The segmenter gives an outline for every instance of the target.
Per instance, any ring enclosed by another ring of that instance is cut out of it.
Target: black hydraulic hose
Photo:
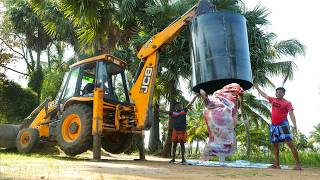
[[[133,81],[133,83],[134,85],[136,81],[142,70],[145,63],[146,62],[141,61],[139,64],[138,68]]]

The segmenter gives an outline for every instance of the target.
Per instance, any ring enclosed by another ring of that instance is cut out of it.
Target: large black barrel
[[[201,89],[203,89],[208,93],[212,93],[226,85],[232,83],[237,83],[245,90],[251,88],[252,84],[252,76],[249,52],[246,24],[245,18],[239,14],[227,12],[213,12],[200,15],[195,17],[190,24],[191,40],[190,46],[192,67],[193,91],[197,92]]]

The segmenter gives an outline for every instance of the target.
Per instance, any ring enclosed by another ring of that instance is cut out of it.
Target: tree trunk
[[[171,117],[169,116],[168,122],[169,120],[168,126],[168,130],[166,139],[162,152],[162,157],[166,158],[171,157],[171,150],[172,142],[171,138],[172,138],[173,125],[173,121]],[[173,111],[173,103],[170,103],[170,111]]]
[[[48,70],[51,71],[51,64],[50,57],[50,53],[51,43],[47,48],[47,60],[48,66]]]
[[[39,104],[40,103],[41,93],[42,84],[43,76],[42,70],[40,62],[41,56],[41,50],[39,49],[37,49],[37,58],[36,71],[37,71],[35,79],[36,83],[35,88],[36,88],[35,90],[37,94],[37,98]]]
[[[28,47],[29,54],[31,61],[30,68],[32,73],[33,72],[35,67],[35,64],[32,52],[33,51],[29,48]]]
[[[159,129],[159,104],[157,100],[154,106],[154,121],[150,130],[149,142],[148,146],[149,152],[156,152],[159,148],[161,144],[160,140]]]
[[[250,157],[251,152],[250,137],[250,124],[246,114],[244,111],[243,104],[243,100],[241,97],[240,102],[240,106],[242,119],[244,123],[246,135],[246,156],[249,157]]]
[[[36,70],[39,70],[41,65],[40,64],[41,50],[39,49],[37,49],[37,57],[36,66]]]
[[[251,152],[250,137],[250,127],[249,122],[247,119],[245,123],[246,138],[246,153],[247,157],[250,157]]]
[[[169,158],[171,154],[171,150],[172,142],[171,140],[173,127],[173,121],[171,117],[169,116],[168,130],[166,140],[163,149],[162,153],[162,157]],[[174,104],[176,102],[177,94],[178,93],[177,90],[176,84],[177,84],[175,80],[171,80],[170,82],[169,80],[170,87],[169,91],[170,97],[170,110],[168,111],[172,112],[174,109],[173,103]]]
[[[197,141],[196,148],[196,152],[194,153],[198,154],[199,152],[198,153],[199,149],[199,141]]]

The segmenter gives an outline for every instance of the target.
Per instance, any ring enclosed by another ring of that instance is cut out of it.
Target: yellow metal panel
[[[137,79],[136,83],[135,83],[130,92],[130,96],[132,99],[136,107],[136,113],[138,121],[138,128],[142,128],[147,117],[147,113],[149,108],[151,108],[152,102],[153,93],[155,85],[155,79],[157,74],[158,62],[158,53],[157,51],[152,54],[153,55],[148,56],[148,57],[142,70],[141,73]]]
[[[122,67],[123,68],[125,68],[127,65],[127,63],[119,58],[116,57],[109,54],[104,54],[102,55],[101,55],[85,59],[77,62],[69,66],[70,68],[86,63],[102,60],[104,61],[108,61],[118,65]]]
[[[39,136],[42,137],[48,137],[49,135],[49,127],[46,125],[40,125],[40,126],[38,125],[42,123],[50,120],[49,117],[46,119],[45,118],[46,115],[45,108],[42,108],[41,110],[33,121],[29,127],[32,128],[37,128],[39,132]]]
[[[42,137],[49,137],[49,126],[47,125],[41,125],[37,127],[37,128],[39,132],[39,136]]]
[[[92,133],[93,135],[102,134],[103,114],[103,89],[101,88],[95,88],[94,92],[93,111],[92,131]]]
[[[151,39],[146,42],[140,50],[137,56],[138,58],[143,60],[155,52],[159,48],[163,45],[167,44],[177,36],[182,29],[182,28],[195,14],[195,12],[196,6],[192,8],[186,13],[177,20],[160,32],[152,37]]]
[[[86,102],[92,101],[95,99],[92,97],[73,97],[69,99],[63,104],[61,109],[64,110],[68,105],[69,104],[73,101],[77,101]]]
[[[119,130],[120,126],[119,128],[120,114],[121,111],[120,110],[121,105],[119,103],[116,108],[115,115],[115,120],[114,118],[115,124],[115,125],[116,130]]]

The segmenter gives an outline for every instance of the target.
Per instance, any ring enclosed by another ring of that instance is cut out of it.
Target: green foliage
[[[28,116],[31,111],[36,107],[37,103],[37,97],[35,93],[29,89],[24,89],[19,85],[13,82],[6,79],[0,79],[0,123],[20,123],[24,118]]]
[[[5,14],[9,19],[13,25],[14,29],[17,33],[21,34],[26,37],[26,41],[25,44],[30,48],[33,50],[37,51],[46,49],[48,45],[51,40],[50,36],[46,34],[42,26],[40,19],[33,11],[28,1],[24,0],[6,0],[5,2],[5,6],[7,9],[5,13]]]
[[[310,133],[311,134],[310,137],[311,141],[315,142],[320,144],[320,122],[318,125],[314,126],[315,130]]]
[[[58,1],[46,0],[29,0],[30,6],[31,4],[32,9],[38,16],[41,20],[41,22],[47,34],[51,36],[51,38],[55,39],[55,40],[67,42],[75,46],[77,41],[75,33],[76,33],[74,27],[73,29],[72,23],[69,19],[65,18],[63,12],[57,7],[59,7],[59,3]]]
[[[33,91],[37,92],[39,97],[40,97],[41,89],[43,81],[43,77],[44,77],[43,73],[42,68],[38,69],[37,69],[30,74],[30,78],[28,83],[28,87],[30,87]]]
[[[51,56],[52,65],[52,69],[46,69],[44,76],[44,78],[41,91],[41,102],[45,100],[47,98],[51,97],[52,99],[55,98],[59,90],[64,77],[65,71],[66,73],[69,69],[69,65],[70,65],[76,62],[75,58],[73,57],[64,62],[63,61],[63,53],[61,54],[58,53],[57,57],[56,55]],[[63,47],[59,47],[62,49],[59,51],[63,51]]]
[[[202,100],[197,100],[191,110],[189,110],[187,118],[188,122],[187,132],[188,134],[188,142],[199,141],[205,142],[208,137],[208,132],[205,120],[204,121],[203,110],[204,106]]]
[[[53,97],[54,99],[57,94],[61,85],[63,78],[64,72],[60,70],[56,70],[54,71],[50,71],[45,74],[42,88],[41,93],[41,102],[45,100],[47,98],[51,97],[51,100]]]
[[[293,133],[293,141],[295,144],[297,149],[301,151],[308,150],[314,150],[314,148],[312,140],[307,138],[306,135],[302,134],[299,130],[298,133]],[[291,128],[292,130],[294,129],[292,128]]]
[[[138,23],[137,14],[144,17],[143,9],[146,5],[148,1],[142,0],[119,0],[111,1],[95,0],[91,1],[83,0],[78,1],[64,0],[55,1],[47,0],[42,1],[36,0],[30,0],[30,1],[35,12],[40,16],[43,21],[44,27],[51,36],[61,35],[62,38],[69,38],[64,34],[70,34],[73,40],[72,44],[78,46],[75,48],[82,53],[93,54],[96,52],[110,52],[115,49],[117,45],[123,44],[127,44],[128,38],[137,31],[134,30]],[[48,16],[49,13],[55,14],[52,17]]]
[[[7,52],[1,47],[0,48],[0,66],[5,66],[10,60],[13,56],[12,54]]]

